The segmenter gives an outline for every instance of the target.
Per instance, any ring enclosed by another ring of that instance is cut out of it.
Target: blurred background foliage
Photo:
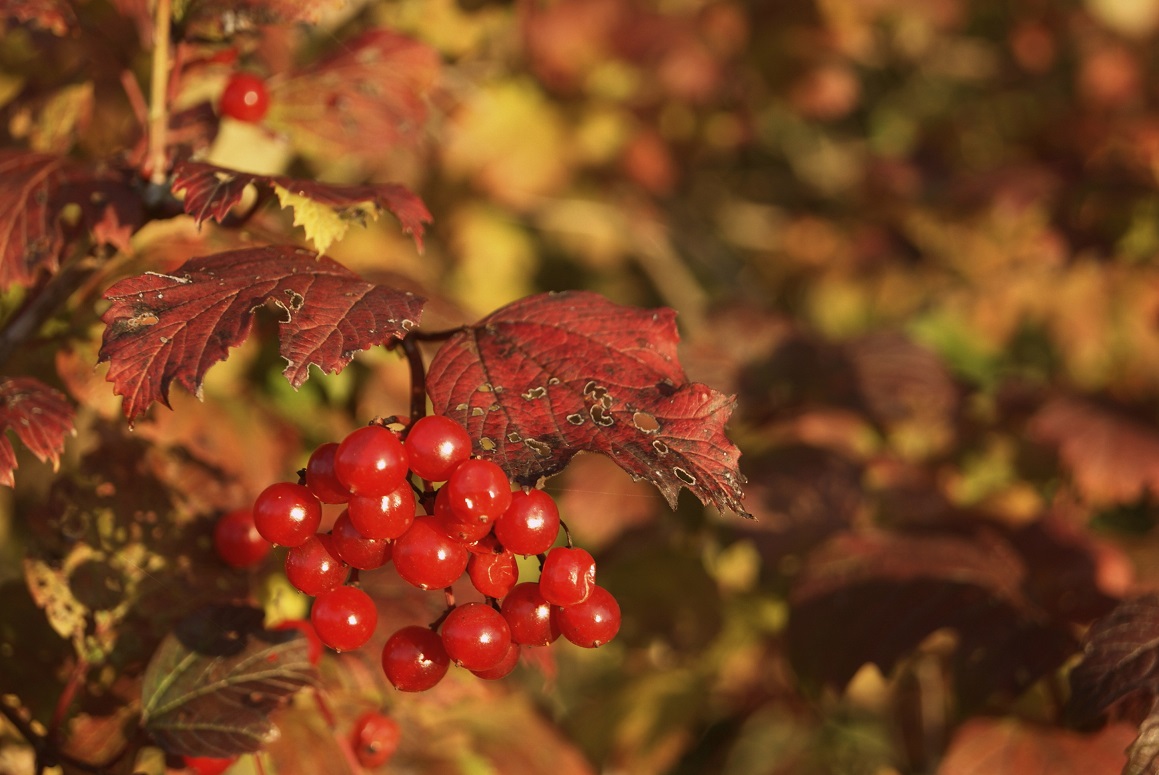
[[[708,512],[688,497],[672,515],[658,494],[601,458],[582,456],[549,484],[578,543],[594,552],[625,613],[620,638],[593,653],[562,645],[495,685],[453,678],[423,697],[394,694],[354,656],[334,657],[324,671],[342,723],[370,705],[386,704],[405,727],[395,772],[456,773],[1003,773],[1029,762],[1054,762],[1052,772],[1119,772],[1135,730],[1118,723],[1086,736],[1058,724],[1076,637],[1118,597],[1159,583],[1155,501],[1159,493],[1159,1],[784,0],[350,1],[314,27],[270,28],[240,41],[241,66],[269,76],[275,106],[264,128],[224,123],[208,158],[220,164],[343,182],[402,181],[421,194],[435,217],[421,256],[388,218],[353,231],[328,253],[365,276],[430,295],[424,328],[458,325],[535,291],[590,288],[622,303],[677,308],[688,376],[740,398],[729,432],[742,450],[753,522]],[[407,367],[393,353],[365,353],[341,376],[312,379],[296,394],[283,383],[272,335],[253,339],[208,375],[203,404],[181,394],[128,435],[97,359],[99,282],[52,333],[70,344],[25,354],[30,371],[54,363],[83,409],[60,479],[28,459],[0,526],[1,685],[37,710],[51,708],[69,666],[68,648],[23,591],[22,556],[71,553],[59,534],[111,555],[135,550],[209,598],[239,584],[209,556],[207,515],[244,503],[269,482],[288,478],[311,448],[374,416],[406,412]],[[365,28],[388,26],[434,48],[443,64],[397,75],[425,92],[430,118],[417,134],[345,146],[294,133],[293,83],[278,78]],[[102,279],[294,230],[286,212],[264,210],[241,233],[177,220],[150,225]],[[99,154],[128,120],[129,108],[97,75],[96,94],[76,84],[6,114],[9,141],[55,148],[40,111],[73,111],[84,123],[80,151]],[[335,772],[325,729],[308,705],[290,710],[268,761],[274,771]],[[50,621],[99,664],[81,721],[101,716],[142,654]],[[112,585],[133,607],[82,600],[120,632],[157,626],[136,604],[162,611],[167,596],[130,562]],[[11,27],[0,42],[0,88],[32,78],[29,34]],[[301,615],[301,603],[272,569],[240,582],[282,616]],[[1032,666],[999,646],[1032,622],[1053,651]],[[395,619],[430,615],[386,581],[378,597]],[[24,772],[30,755],[0,728],[0,772]],[[218,90],[232,65],[221,65],[187,84],[189,102]],[[143,67],[128,56],[96,70]],[[984,691],[962,685],[984,673]]]

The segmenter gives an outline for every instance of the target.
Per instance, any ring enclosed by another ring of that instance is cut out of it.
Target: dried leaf
[[[30,377],[0,378],[0,484],[14,487],[14,472],[17,467],[16,453],[4,432],[10,429],[40,461],[51,461],[55,469],[66,437],[74,433],[74,409],[63,394]]]
[[[997,719],[980,717],[966,721],[956,732],[948,750],[937,771],[939,775],[1024,775],[1028,773],[1050,773],[1054,775],[1120,775],[1125,761],[1123,751],[1132,736],[1131,726],[1125,724],[1111,725],[1092,735],[1010,719]]]
[[[1062,461],[1079,489],[1088,500],[1097,503],[1131,503],[1146,493],[1159,496],[1159,428],[1116,409],[1105,407],[1085,399],[1060,396],[1049,401],[1031,419],[1029,429],[1031,436],[1040,442],[1056,446]]]
[[[357,351],[403,337],[421,316],[423,299],[412,294],[364,282],[358,276],[328,258],[315,259],[308,251],[288,246],[269,246],[230,251],[188,261],[171,275],[148,273],[116,283],[105,294],[113,303],[103,316],[106,327],[99,360],[111,362],[107,378],[124,398],[124,413],[132,422],[155,400],[168,404],[168,391],[174,381],[196,394],[209,367],[226,357],[229,349],[241,343],[251,330],[256,309],[270,302],[282,313],[280,353],[289,362],[283,373],[296,389],[306,380],[311,363],[328,372],[342,371]]]
[[[189,0],[181,6],[181,11],[175,19],[187,38],[200,38],[217,39],[231,37],[242,31],[253,31],[262,26],[286,24],[297,22],[317,23],[326,11],[342,6],[342,0]]]
[[[5,289],[14,284],[29,285],[42,269],[54,273],[59,265],[59,256],[64,244],[63,232],[57,220],[58,210],[54,207],[56,194],[62,181],[63,158],[52,155],[10,150],[0,152],[0,289]]]
[[[736,400],[697,383],[687,383],[676,356],[677,336],[672,309],[644,310],[616,305],[591,292],[571,292],[531,296],[502,309],[450,338],[430,363],[427,385],[436,410],[466,424],[479,454],[496,462],[514,478],[527,483],[560,471],[579,450],[605,453],[632,476],[653,482],[674,509],[681,488],[689,489],[704,503],[746,514],[740,503],[744,478],[736,468],[740,452],[723,433]]]
[[[269,714],[299,690],[314,683],[317,677],[308,657],[308,641],[296,630],[267,631],[262,627],[263,613],[259,608],[223,605],[206,608],[185,618],[161,644],[146,670],[142,692],[142,725],[167,752],[181,755],[224,757],[255,751],[278,735]]]
[[[1073,653],[1075,646],[1066,629],[1050,624],[1023,594],[1024,566],[1012,549],[997,537],[983,534],[975,538],[940,535],[840,534],[812,553],[794,584],[790,597],[789,647],[797,670],[818,680],[843,688],[863,664],[874,663],[886,673],[930,634],[945,627],[956,630],[960,641],[955,654],[956,682],[960,700],[965,706],[986,700],[991,693],[1001,692],[1014,696]]]
[[[1149,704],[1159,693],[1159,596],[1153,593],[1123,601],[1106,616],[1096,622],[1087,633],[1083,643],[1083,659],[1070,673],[1071,693],[1067,708],[1068,715],[1078,725],[1096,724],[1107,712],[1126,701]]]
[[[336,185],[279,176],[256,175],[200,162],[182,161],[175,166],[173,188],[174,192],[185,191],[184,209],[200,223],[208,218],[221,222],[240,201],[247,186],[251,184],[266,186],[276,193],[283,207],[292,207],[295,212],[295,225],[304,225],[308,237],[322,253],[332,242],[342,238],[352,221],[375,220],[383,209],[395,215],[405,233],[412,235],[421,253],[425,225],[433,219],[419,197],[405,187],[397,184],[355,185]]]

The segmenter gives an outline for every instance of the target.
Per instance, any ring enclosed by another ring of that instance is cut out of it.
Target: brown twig
[[[152,184],[163,185],[167,179],[166,160],[166,150],[168,130],[168,105],[170,54],[170,44],[172,13],[171,0],[156,0],[154,36],[149,112],[147,168]]]

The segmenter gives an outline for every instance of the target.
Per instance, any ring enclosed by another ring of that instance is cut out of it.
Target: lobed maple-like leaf
[[[426,94],[430,91],[439,72],[439,56],[433,48],[387,29],[374,28],[343,42],[334,52],[281,79],[270,80],[271,108],[266,122],[287,133],[294,145],[305,154],[333,160],[335,154],[374,162],[395,147],[415,147],[422,141],[427,114]]]
[[[60,253],[64,244],[63,230],[57,220],[58,211],[54,205],[63,177],[64,159],[58,156],[14,150],[0,151],[0,290],[15,284],[28,285],[41,270],[54,271],[58,268]]]
[[[410,293],[368,283],[332,260],[292,246],[267,246],[230,251],[188,261],[170,275],[149,273],[119,281],[105,293],[112,304],[102,317],[106,326],[98,361],[111,363],[106,377],[124,398],[123,409],[131,423],[155,400],[168,404],[168,392],[173,381],[198,394],[206,371],[249,335],[256,309],[270,302],[282,312],[280,353],[289,362],[283,373],[296,389],[306,380],[311,363],[328,372],[338,372],[350,362],[357,351],[401,337],[419,321],[424,300]]]
[[[278,736],[269,713],[287,702],[295,692],[316,682],[316,674],[309,658],[307,640],[295,630],[266,631],[262,626],[264,615],[261,609],[232,605],[216,605],[198,611],[179,622],[173,633],[164,639],[151,660],[143,678],[141,724],[168,753],[191,756],[228,757],[257,750]]]
[[[404,186],[397,184],[337,185],[280,176],[269,176],[247,173],[200,162],[183,161],[174,166],[173,192],[185,191],[184,208],[199,224],[208,218],[221,222],[241,200],[246,187],[251,184],[262,185],[279,192],[287,192],[289,197],[283,195],[283,206],[294,206],[299,215],[295,222],[305,224],[308,236],[314,241],[320,252],[324,252],[332,238],[320,240],[312,230],[313,223],[322,216],[309,214],[302,216],[303,204],[315,204],[327,210],[341,232],[353,221],[364,221],[367,217],[376,218],[383,209],[391,212],[398,219],[404,233],[410,234],[421,252],[425,225],[432,220],[431,214],[419,197]]]
[[[681,488],[687,488],[703,502],[747,516],[741,504],[744,478],[736,468],[740,453],[723,432],[736,400],[699,383],[688,383],[677,359],[675,313],[671,309],[646,310],[617,305],[590,291],[534,295],[507,306],[456,334],[443,345],[430,364],[426,383],[436,411],[462,421],[475,441],[476,453],[495,461],[516,480],[527,483],[560,471],[579,450],[605,453],[632,476],[654,483],[674,509]]]
[[[76,16],[70,5],[62,0],[0,0],[0,19],[9,18],[22,22],[31,23],[48,30],[58,36],[64,36],[76,23]]]
[[[4,431],[12,430],[25,446],[41,461],[50,460],[55,468],[63,450],[65,438],[74,432],[74,409],[62,393],[31,377],[0,378],[0,484],[14,486],[14,472],[17,467],[16,454]]]
[[[1107,615],[1093,624],[1083,640],[1083,659],[1070,673],[1071,694],[1067,708],[1068,716],[1078,725],[1096,724],[1110,709],[1128,700],[1150,702],[1159,695],[1159,594],[1152,593],[1123,601]]]
[[[1046,672],[1055,669],[1076,648],[1066,629],[1044,620],[1022,591],[1026,568],[1010,546],[995,536],[844,534],[836,536],[810,555],[790,594],[789,649],[798,672],[842,688],[865,663],[873,663],[887,673],[901,657],[910,653],[929,634],[941,628],[954,628],[960,637],[955,662],[959,700],[967,705],[986,700],[994,691],[1015,695]]]

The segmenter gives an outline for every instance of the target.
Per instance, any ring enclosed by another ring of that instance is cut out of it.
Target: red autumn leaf
[[[30,451],[41,461],[50,460],[55,467],[63,450],[65,438],[74,432],[74,409],[62,393],[30,377],[0,378],[0,483],[12,487],[17,461],[13,447],[4,432],[11,429]]]
[[[433,85],[439,69],[439,56],[431,47],[386,29],[371,29],[345,42],[334,52],[283,78],[272,78],[270,83],[271,109],[265,121],[287,133],[295,145],[307,155],[349,156],[375,161],[395,147],[415,147],[422,141],[427,112],[425,97]]]
[[[425,225],[433,219],[420,198],[404,186],[397,184],[337,185],[280,176],[257,175],[198,162],[182,161],[175,166],[173,187],[174,192],[185,191],[184,210],[200,223],[208,218],[221,222],[233,207],[241,201],[245,188],[252,183],[272,187],[276,185],[340,213],[368,204],[380,211],[384,209],[394,214],[405,233],[412,235],[420,252]]]
[[[996,691],[1014,696],[1044,674],[1056,668],[1075,648],[1066,629],[1049,623],[1024,594],[1025,566],[1009,545],[996,536],[983,534],[973,538],[953,535],[862,535],[840,534],[812,553],[798,577],[790,596],[789,648],[797,670],[816,679],[842,688],[865,663],[874,663],[886,673],[931,633],[942,628],[954,628],[960,642],[955,653],[955,676],[959,700],[964,706],[984,701]]]
[[[112,304],[103,316],[106,327],[99,360],[111,362],[107,378],[124,398],[124,411],[131,422],[156,400],[168,404],[169,387],[174,381],[196,394],[209,367],[221,360],[250,333],[256,309],[271,302],[282,314],[280,353],[289,362],[283,373],[296,389],[306,380],[311,363],[328,372],[340,372],[352,359],[354,352],[401,337],[418,322],[424,300],[411,293],[371,284],[328,258],[317,259],[308,251],[290,246],[270,246],[230,251],[188,261],[171,275],[148,273],[118,282],[105,293]]]
[[[1132,735],[1131,726],[1123,724],[1110,725],[1093,735],[1011,719],[998,719],[979,717],[968,720],[957,730],[937,771],[939,775],[1024,775],[1028,773],[1050,773],[1054,775],[1118,775],[1127,761],[1123,752]]]
[[[1150,704],[1159,694],[1159,594],[1153,593],[1123,601],[1105,617],[1095,622],[1087,633],[1083,645],[1083,660],[1070,672],[1071,694],[1067,709],[1069,717],[1078,725],[1096,724],[1108,711],[1125,702]]]
[[[29,22],[48,30],[59,36],[65,35],[76,22],[75,14],[70,6],[62,0],[0,0],[0,18],[11,18],[21,22]]]
[[[1146,492],[1159,496],[1159,428],[1141,419],[1132,417],[1118,408],[1105,407],[1087,399],[1060,396],[1049,401],[1032,418],[1029,427],[1031,436],[1041,442],[1057,447],[1061,460],[1070,473],[1076,486],[1088,500],[1097,503],[1127,503],[1135,501]]]
[[[5,289],[14,284],[29,285],[41,270],[55,271],[59,265],[59,258],[64,242],[63,234],[57,219],[58,212],[54,205],[63,175],[63,159],[57,156],[19,151],[0,151],[0,289]]]
[[[619,306],[589,291],[530,296],[498,311],[451,337],[430,363],[427,384],[436,411],[462,421],[474,438],[477,452],[497,463],[518,481],[531,482],[559,471],[580,450],[604,453],[634,477],[655,483],[674,509],[681,488],[689,488],[701,501],[748,516],[740,504],[744,478],[736,468],[740,452],[723,433],[736,400],[699,383],[688,383],[677,359],[675,314],[671,309],[648,310]]]

